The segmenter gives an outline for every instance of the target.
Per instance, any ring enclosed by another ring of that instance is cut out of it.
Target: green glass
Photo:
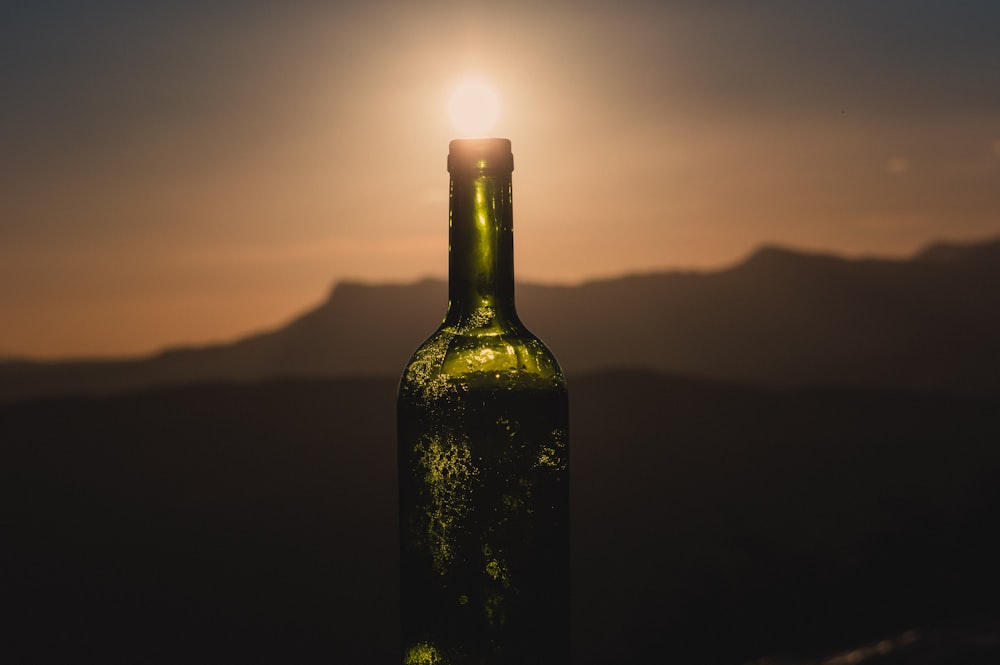
[[[452,140],[448,161],[450,175],[449,298],[447,313],[441,327],[418,348],[402,374],[397,403],[400,523],[402,662],[406,665],[567,665],[570,661],[568,404],[565,378],[551,351],[519,321],[514,304],[511,173],[513,169],[510,141],[503,139]]]

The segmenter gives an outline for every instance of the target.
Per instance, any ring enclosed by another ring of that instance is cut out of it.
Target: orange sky
[[[359,3],[165,2],[152,7],[106,0],[84,8],[68,0],[22,4],[0,23],[0,146],[0,354],[45,357],[139,354],[174,345],[221,341],[275,326],[322,300],[337,280],[402,281],[445,275],[447,243],[447,142],[456,135],[445,108],[452,89],[468,75],[489,81],[503,105],[494,133],[514,141],[516,272],[521,280],[560,282],[671,268],[712,268],[736,262],[763,242],[847,254],[904,256],[934,239],[966,240],[1000,235],[1000,46],[991,31],[1000,21],[1000,6],[992,2],[759,2],[590,2],[420,3]]]

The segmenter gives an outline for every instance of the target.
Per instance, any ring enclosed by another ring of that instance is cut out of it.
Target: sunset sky
[[[0,357],[132,356],[176,345],[224,341],[279,325],[323,300],[339,279],[400,283],[445,274],[447,243],[447,144],[459,134],[446,109],[451,92],[465,79],[479,79],[495,90],[501,109],[491,134],[513,141],[516,265],[519,280],[566,283],[651,270],[710,269],[733,264],[763,243],[848,255],[906,256],[932,240],[978,240],[1000,235],[1000,3],[995,0],[681,1],[429,2],[416,3],[193,0],[155,2],[14,0],[0,6]]]

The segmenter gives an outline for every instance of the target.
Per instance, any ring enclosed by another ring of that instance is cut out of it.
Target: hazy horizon
[[[903,256],[864,254],[851,255],[826,251],[808,250],[770,243],[761,245],[738,260],[716,268],[639,270],[571,282],[557,282],[517,278],[519,310],[531,329],[541,324],[548,334],[563,321],[578,321],[583,312],[567,313],[561,308],[570,303],[582,304],[581,294],[588,293],[596,312],[614,311],[628,319],[636,316],[645,317],[644,330],[632,330],[633,336],[641,336],[657,326],[652,322],[658,315],[674,333],[705,318],[714,320],[706,310],[718,305],[719,290],[699,304],[690,300],[696,311],[675,312],[665,303],[655,312],[621,312],[622,303],[612,304],[606,300],[607,288],[615,289],[619,297],[630,293],[639,300],[656,299],[661,288],[679,284],[734,283],[732,278],[737,278],[742,299],[755,291],[757,306],[770,312],[769,319],[774,319],[774,297],[780,299],[784,289],[768,283],[771,266],[784,265],[792,270],[783,277],[799,283],[799,288],[809,289],[806,283],[835,263],[842,264],[834,274],[842,275],[852,274],[867,280],[867,289],[857,290],[859,284],[852,279],[825,281],[825,293],[836,284],[852,283],[854,306],[864,312],[869,290],[875,299],[892,289],[900,270],[913,274],[922,274],[933,283],[947,275],[969,280],[968,268],[982,267],[982,258],[992,256],[1000,243],[1000,235],[976,241],[966,242],[935,241]],[[255,337],[257,342],[276,334],[289,342],[288,335],[301,335],[304,329],[323,328],[331,315],[342,317],[356,307],[359,295],[368,305],[359,308],[355,314],[368,318],[351,327],[371,331],[395,316],[394,327],[416,324],[408,330],[405,344],[407,352],[435,325],[447,307],[447,275],[426,275],[415,279],[341,279],[330,284],[322,297],[268,325],[253,329],[243,330],[228,338],[178,342],[132,353],[116,351],[107,354],[45,357],[0,353],[0,361],[22,361],[47,363],[144,360],[166,352],[234,348]],[[961,298],[972,304],[963,294],[986,287],[980,282],[975,282],[977,286],[951,282],[952,298]],[[322,339],[312,339],[310,343],[330,348],[312,348],[321,355],[337,346],[327,335],[347,332],[328,328]],[[341,287],[351,287],[354,293],[334,304],[335,295]],[[834,298],[834,304],[813,313],[823,316],[837,311],[839,299]],[[917,326],[912,337],[917,340],[931,334],[929,328]],[[922,301],[921,294],[898,292],[895,297],[903,297],[912,302]],[[395,310],[407,301],[410,315],[423,314],[413,319]],[[393,374],[399,368],[381,365],[375,374]],[[875,322],[870,315],[854,322],[870,327]],[[801,315],[801,302],[784,311]],[[424,287],[434,283],[436,296],[428,297],[430,292]],[[379,344],[368,341],[361,344],[369,351]],[[781,253],[797,259],[791,262],[780,260]],[[808,337],[818,339],[816,332],[799,331]],[[733,330],[733,322],[722,324],[722,329]],[[560,334],[560,348],[569,341]],[[939,300],[931,308],[940,309],[943,303]],[[572,335],[579,342],[586,334]],[[911,336],[901,330],[901,339]],[[412,305],[418,301],[422,303],[416,310]],[[547,293],[543,300],[539,300],[539,293]],[[776,264],[774,251],[780,255]],[[928,260],[923,260],[924,254],[929,252]],[[871,272],[876,265],[879,272]]]
[[[279,325],[323,300],[337,281],[402,282],[445,277],[447,242],[447,143],[456,136],[445,107],[452,89],[470,76],[488,83],[500,99],[500,116],[490,133],[513,141],[516,271],[522,282],[570,283],[640,272],[726,268],[765,244],[849,256],[907,257],[933,241],[976,241],[1000,235],[1000,88],[1000,45],[992,34],[1000,6],[985,1],[810,4],[772,0],[749,7],[728,1],[525,3],[336,3],[196,3],[178,0],[145,7],[109,0],[83,7],[65,0],[18,5],[0,27],[0,81],[6,94],[0,117],[0,355],[45,358],[139,355],[174,346],[226,341]]]

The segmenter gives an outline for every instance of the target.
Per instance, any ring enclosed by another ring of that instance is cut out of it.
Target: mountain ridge
[[[575,286],[518,283],[518,310],[528,327],[549,344],[570,374],[615,367],[638,367],[711,379],[772,386],[825,384],[1000,391],[1000,363],[989,350],[1000,335],[1000,308],[992,295],[1000,288],[1000,238],[974,243],[934,242],[907,259],[850,258],[765,245],[731,267],[713,271],[663,271],[589,281]],[[215,380],[256,380],[279,376],[326,376],[398,373],[418,344],[438,327],[448,302],[446,281],[426,278],[410,283],[374,284],[348,280],[334,284],[326,301],[277,328],[219,344],[170,348],[150,356],[116,360],[0,361],[0,399],[17,399],[45,395],[114,392],[152,386]]]

